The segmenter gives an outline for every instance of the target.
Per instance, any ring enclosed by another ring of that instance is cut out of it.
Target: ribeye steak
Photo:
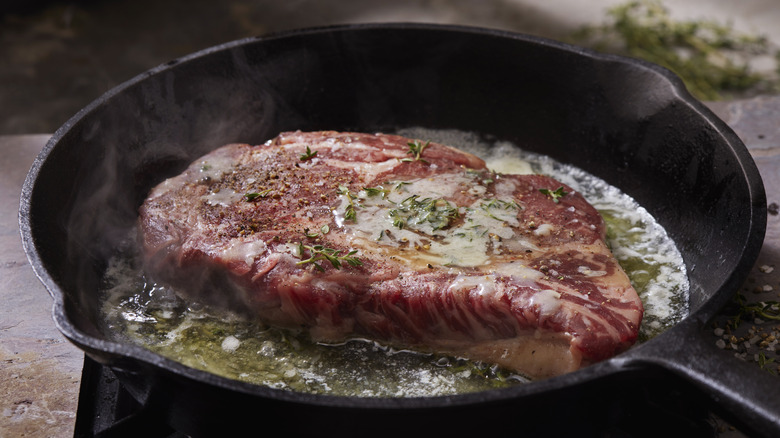
[[[156,280],[170,285],[185,296],[249,313],[268,325],[308,331],[314,339],[328,342],[362,337],[390,345],[449,354],[505,366],[535,379],[557,375],[608,358],[628,348],[636,339],[644,306],[605,243],[605,225],[600,215],[579,193],[550,177],[539,175],[501,175],[488,170],[480,158],[444,145],[392,135],[330,132],[286,132],[262,145],[229,144],[203,156],[181,174],[157,185],[140,208],[140,230],[146,269]]]

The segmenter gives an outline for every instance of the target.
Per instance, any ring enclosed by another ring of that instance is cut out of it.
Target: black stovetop
[[[562,402],[559,412],[552,415],[556,422],[550,422],[551,432],[549,436],[591,436],[615,438],[656,437],[661,436],[718,437],[718,424],[705,404],[690,397],[686,388],[678,388],[657,382],[646,382],[633,388],[626,388],[632,395],[630,402],[625,402],[624,394],[612,403],[604,404],[600,398],[600,415],[592,417],[595,424],[582,425],[582,418],[589,418],[582,415],[570,416],[571,412],[589,408],[585,406],[568,406]],[[110,369],[85,356],[74,436],[80,438],[140,437],[147,438],[184,438],[190,435],[176,430],[168,424],[164,412],[144,406],[129,393]],[[517,436],[525,436],[523,423],[529,420],[519,416]],[[550,421],[535,417],[534,421]],[[491,435],[488,426],[485,433]],[[578,418],[574,421],[567,421],[571,418]]]
[[[127,437],[160,438],[183,438],[188,436],[173,429],[159,412],[155,412],[139,403],[125,388],[110,369],[85,356],[74,434],[74,438],[100,438]]]

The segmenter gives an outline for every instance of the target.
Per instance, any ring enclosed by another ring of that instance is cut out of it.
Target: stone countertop
[[[18,207],[22,184],[33,161],[51,135],[20,135],[16,136],[0,136],[0,204],[4,206],[0,212],[0,437],[64,437],[73,435],[83,359],[83,353],[64,338],[56,328],[52,319],[52,300],[32,270],[22,248],[18,219]]]
[[[18,224],[18,206],[21,187],[31,164],[50,136],[46,135],[0,136],[0,202],[5,206],[0,212],[0,308],[0,406],[0,437],[11,436],[73,436],[83,360],[83,353],[64,338],[55,327],[51,317],[52,300],[31,269],[22,248]],[[769,209],[767,234],[761,254],[742,292],[752,301],[777,301],[780,291],[780,217],[777,212],[780,201],[780,96],[709,104],[713,111],[729,124],[747,145],[757,164],[767,190]],[[737,433],[724,424],[723,434]],[[751,354],[744,360],[753,360]],[[766,372],[757,366],[757,372]]]

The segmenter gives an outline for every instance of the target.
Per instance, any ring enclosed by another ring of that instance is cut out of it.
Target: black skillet
[[[227,435],[248,426],[259,434],[280,427],[289,435],[362,436],[487,433],[503,435],[578,433],[587,436],[605,424],[615,437],[631,424],[640,424],[639,435],[684,430],[691,405],[712,407],[731,422],[757,435],[780,436],[780,380],[717,349],[707,323],[741,286],[759,252],[766,226],[766,201],[760,176],[744,145],[727,126],[688,94],[678,78],[657,66],[537,38],[500,31],[448,26],[396,24],[348,26],[297,31],[229,43],[159,66],[107,92],[59,128],[37,159],[24,185],[19,217],[24,245],[33,268],[54,299],[53,317],[62,333],[95,360],[110,367],[132,394],[160,417],[191,435]],[[563,376],[516,387],[455,396],[404,399],[336,397],[287,392],[230,380],[189,368],[138,347],[113,341],[99,329],[96,291],[105,263],[136,218],[136,209],[152,185],[181,170],[191,160],[220,145],[231,142],[260,143],[282,131],[322,129],[389,132],[409,126],[475,132],[487,139],[507,140],[587,170],[632,195],[660,221],[680,247],[689,270],[691,315],[665,333],[612,359]],[[661,400],[656,404],[642,403],[653,396]],[[636,413],[631,406],[649,406]]]

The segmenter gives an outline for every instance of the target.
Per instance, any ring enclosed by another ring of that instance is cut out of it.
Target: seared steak
[[[307,330],[314,339],[325,341],[366,338],[390,345],[451,354],[497,364],[534,378],[554,376],[609,357],[628,348],[635,341],[644,309],[638,295],[604,242],[605,226],[600,214],[574,189],[542,175],[503,175],[490,172],[480,158],[447,146],[392,135],[327,132],[290,132],[259,146],[232,144],[217,149],[193,163],[185,172],[156,186],[140,209],[140,227],[147,270],[157,280],[172,285],[179,294],[249,313],[268,325]]]

